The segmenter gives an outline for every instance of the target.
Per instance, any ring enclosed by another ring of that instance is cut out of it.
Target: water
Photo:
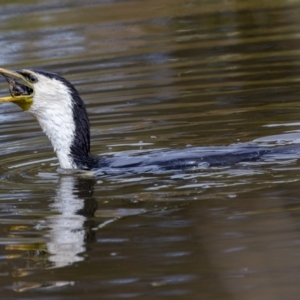
[[[92,177],[80,174],[61,174],[51,146],[34,119],[12,104],[2,104],[0,108],[0,290],[3,299],[196,299],[298,299],[300,276],[299,174],[300,166],[298,157],[282,156],[235,165],[176,172]],[[27,1],[2,1],[0,19],[0,65],[5,68],[39,68],[58,73],[66,77],[77,87],[86,103],[92,126],[92,150],[93,154],[120,155],[164,149],[182,149],[192,146],[224,146],[250,142],[265,146],[285,145],[299,143],[299,82],[300,50],[299,25],[300,1],[192,1],[182,0],[166,1]],[[7,94],[7,86],[3,78],[0,83],[1,96]]]

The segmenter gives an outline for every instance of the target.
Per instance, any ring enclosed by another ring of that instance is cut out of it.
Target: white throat
[[[71,148],[75,135],[75,125],[73,117],[73,103],[70,90],[61,82],[59,80],[48,78],[42,75],[37,75],[44,77],[35,84],[35,91],[33,103],[28,111],[30,113],[36,117],[42,129],[50,140],[58,158],[61,168],[68,169],[76,169],[77,167],[71,156]]]

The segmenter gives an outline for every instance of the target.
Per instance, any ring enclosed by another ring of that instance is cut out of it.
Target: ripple
[[[21,188],[30,189],[34,187],[34,189],[40,188],[45,189],[47,184],[52,184],[58,181],[59,175],[56,170],[58,166],[53,166],[48,162],[55,159],[48,159],[44,158],[46,159],[33,160],[23,163],[17,164],[3,170],[0,176],[0,183],[3,189],[5,187],[12,188],[12,184],[14,188]]]

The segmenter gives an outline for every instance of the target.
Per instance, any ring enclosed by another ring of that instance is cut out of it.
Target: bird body
[[[189,148],[182,150],[172,150],[159,152],[155,151],[141,156],[106,157],[96,158],[90,155],[90,124],[84,103],[75,87],[64,78],[54,73],[38,70],[26,69],[15,71],[0,69],[0,73],[5,77],[9,85],[10,96],[0,98],[0,102],[13,102],[34,116],[51,142],[58,159],[61,169],[95,170],[99,173],[148,172],[155,172],[161,170],[168,170],[205,167],[212,166],[233,164],[242,161],[256,160],[262,156],[283,152],[286,153],[287,149],[281,147],[276,149],[245,145],[230,147],[203,147]],[[294,154],[300,152],[299,147],[294,145],[289,151]]]

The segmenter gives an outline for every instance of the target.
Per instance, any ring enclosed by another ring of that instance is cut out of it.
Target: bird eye
[[[29,75],[28,76],[28,80],[32,83],[34,83],[38,81],[36,76],[35,76],[31,74]]]

